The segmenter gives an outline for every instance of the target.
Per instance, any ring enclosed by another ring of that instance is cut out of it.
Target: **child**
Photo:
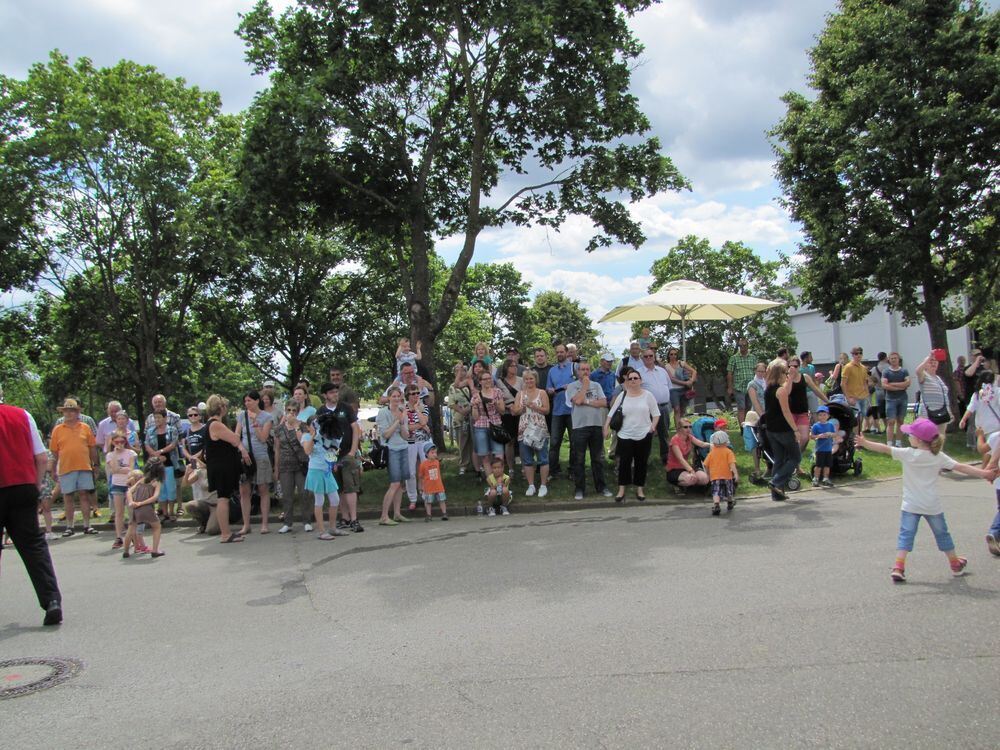
[[[510,515],[509,506],[512,497],[510,487],[510,476],[504,473],[504,463],[501,457],[493,457],[491,464],[491,472],[487,477],[488,489],[486,495],[493,502],[487,512],[487,516],[495,516],[498,509],[504,516]],[[476,512],[481,512],[478,508]]]
[[[123,543],[125,495],[127,491],[129,475],[138,457],[136,452],[128,448],[128,437],[124,432],[116,431],[111,436],[109,440],[112,449],[105,454],[105,463],[109,478],[109,491],[110,505],[113,511],[116,537],[112,546],[113,550],[122,549]]]
[[[123,543],[123,558],[130,558],[129,546],[134,546],[137,554],[144,551],[144,545],[140,547],[138,532],[138,524],[150,524],[153,528],[153,546],[149,556],[157,558],[166,554],[158,549],[161,532],[161,523],[155,511],[155,504],[159,501],[164,475],[164,462],[158,458],[153,458],[147,462],[140,482],[138,476],[126,493],[126,501],[130,511],[130,521],[129,528]]]
[[[829,421],[829,408],[825,405],[820,405],[817,410],[817,422],[813,424],[810,433],[810,438],[815,440],[815,465],[812,486],[817,487],[822,486],[828,488],[833,487],[830,475],[832,464],[832,454],[837,430],[835,425]]]
[[[314,517],[319,530],[318,539],[326,541],[332,540],[337,536],[346,536],[348,532],[336,527],[336,516],[340,502],[339,487],[333,473],[333,468],[337,455],[336,448],[328,448],[322,434],[317,433],[315,419],[311,419],[300,440],[304,450],[309,458],[308,469],[304,485],[305,489],[314,493]],[[329,529],[325,528],[323,512],[324,501],[329,501]]]
[[[430,523],[432,516],[432,506],[434,501],[438,501],[442,516],[441,521],[448,521],[445,490],[442,479],[440,465],[437,454],[437,449],[433,441],[427,441],[422,448],[426,458],[419,463],[418,476],[420,483],[420,491],[424,501],[426,512],[426,521]]]
[[[415,351],[411,350],[410,340],[405,337],[399,339],[395,357],[397,365],[397,378],[401,373],[401,367],[405,364],[411,364],[416,369],[416,362],[422,359],[421,344],[418,340]]]
[[[53,494],[55,487],[55,481],[53,477],[52,468],[54,462],[53,455],[47,451],[48,457],[45,474],[39,494],[39,505],[43,517],[45,528],[45,541],[51,541],[55,539],[55,535],[52,528],[53,523],[52,506]]]
[[[958,556],[944,516],[940,501],[934,489],[940,470],[949,470],[993,481],[997,475],[996,470],[988,471],[956,462],[941,451],[944,439],[939,435],[937,425],[925,418],[918,418],[910,425],[903,424],[901,429],[909,438],[911,448],[897,448],[870,441],[860,434],[854,438],[857,446],[888,455],[903,464],[903,495],[900,530],[897,543],[896,559],[890,576],[895,583],[905,582],[905,564],[907,553],[911,551],[920,519],[924,518],[932,529],[939,550],[947,556],[954,576],[964,575],[967,564],[966,558]]]
[[[739,477],[734,454],[730,447],[729,435],[721,429],[712,434],[710,438],[711,449],[704,461],[704,468],[708,471],[710,480],[713,499],[712,515],[717,516],[721,514],[721,501],[726,500],[728,512],[735,508],[734,489]]]
[[[759,424],[760,420],[759,414],[753,410],[749,410],[746,414],[742,427],[742,433],[745,451],[753,453],[754,469],[750,479],[761,476],[760,465],[761,457],[760,448],[755,431]]]
[[[651,342],[651,335],[649,327],[643,327],[637,340],[641,349],[644,351],[645,349],[650,348]]]

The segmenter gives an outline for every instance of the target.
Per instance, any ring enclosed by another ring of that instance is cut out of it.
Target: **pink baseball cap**
[[[925,418],[917,418],[910,424],[903,424],[900,429],[903,433],[912,435],[925,442],[931,442],[939,433],[937,425]]]

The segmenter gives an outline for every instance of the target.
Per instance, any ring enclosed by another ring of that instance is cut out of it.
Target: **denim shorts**
[[[72,494],[78,491],[93,491],[95,487],[93,472],[80,470],[66,473],[59,476],[59,483],[61,491],[64,495]]]
[[[389,449],[388,454],[388,467],[389,483],[405,482],[410,476],[409,463],[408,459],[409,455],[408,447],[400,450]]]
[[[426,504],[431,504],[435,502],[440,503],[446,502],[446,492],[440,492],[438,493],[430,493],[422,496]]]
[[[908,406],[907,399],[895,399],[887,398],[885,402],[885,419],[896,420],[901,422],[905,420]]]
[[[504,446],[491,438],[489,432],[489,428],[473,427],[473,439],[474,453],[480,456],[484,456],[491,453],[496,456],[504,456]]]
[[[670,403],[673,408],[679,408],[685,406],[688,402],[685,396],[687,389],[670,389]]]
[[[533,448],[522,442],[520,448],[520,452],[523,466],[540,466],[549,464],[549,441],[545,440],[541,448]]]

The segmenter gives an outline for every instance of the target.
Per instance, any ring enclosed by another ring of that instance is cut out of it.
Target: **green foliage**
[[[528,296],[531,285],[523,280],[519,271],[510,263],[481,263],[470,266],[463,289],[463,295],[470,305],[483,313],[489,326],[487,334],[482,340],[488,343],[493,351],[501,351],[511,345],[520,346],[532,336],[532,324]]]
[[[598,335],[587,312],[579,302],[558,291],[546,291],[537,295],[532,304],[532,316],[539,329],[549,336],[549,340],[541,344],[550,349],[556,341],[566,344],[575,342],[581,355],[585,358],[591,358],[598,353]]]
[[[1000,272],[997,177],[1000,168],[1000,82],[1000,14],[984,12],[979,2],[951,0],[843,0],[811,51],[813,100],[799,93],[786,93],[787,115],[772,132],[778,157],[777,172],[793,217],[804,225],[804,265],[799,276],[806,297],[830,318],[862,316],[880,302],[901,313],[907,323],[926,319],[934,346],[945,346],[945,328],[965,322],[991,302]],[[946,321],[943,300],[964,290],[969,295],[971,311]]]
[[[795,301],[787,290],[783,277],[788,268],[787,260],[763,261],[752,249],[740,242],[726,241],[720,248],[712,248],[708,240],[692,236],[683,237],[668,255],[655,261],[650,271],[655,279],[648,289],[652,293],[668,282],[683,279],[696,280],[710,288],[783,302],[787,305],[733,321],[691,321],[686,324],[687,360],[703,374],[723,373],[730,354],[736,351],[738,338],[747,337],[752,351],[762,355],[774,352],[783,345],[795,350],[797,343],[790,322],[787,306]],[[659,323],[637,323],[632,330],[636,338],[642,327],[648,324],[652,336],[659,344],[680,347],[681,326],[679,320]]]

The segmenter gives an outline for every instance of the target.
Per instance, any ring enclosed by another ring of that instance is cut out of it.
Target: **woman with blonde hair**
[[[222,421],[228,412],[228,401],[218,394],[214,394],[206,401],[206,411],[208,419],[208,433],[204,451],[205,462],[208,478],[209,490],[215,492],[219,500],[216,509],[222,543],[243,542],[243,536],[230,532],[229,519],[229,503],[233,494],[239,492],[241,464],[250,465],[250,456],[239,437]],[[250,497],[245,502],[241,496],[241,509],[244,519],[248,520],[250,515]]]
[[[790,395],[792,383],[788,376],[788,366],[782,359],[775,359],[769,364],[766,375],[765,410],[762,420],[766,424],[768,442],[773,456],[773,466],[770,486],[772,501],[782,501],[788,498],[785,492],[788,485],[788,480],[793,476],[801,457],[797,436],[795,419],[790,406]]]

